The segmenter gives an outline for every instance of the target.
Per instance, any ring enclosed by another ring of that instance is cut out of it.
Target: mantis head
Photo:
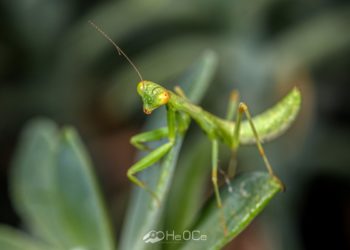
[[[139,82],[137,86],[137,91],[141,97],[143,102],[143,110],[145,114],[151,114],[153,110],[154,110],[163,105],[167,104],[170,98],[170,94],[168,90],[167,90],[161,86],[153,82],[144,80],[140,82]]]

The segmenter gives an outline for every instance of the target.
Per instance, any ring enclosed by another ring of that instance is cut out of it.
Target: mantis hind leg
[[[247,105],[244,103],[240,103],[238,107],[238,112],[236,121],[236,125],[234,131],[232,148],[235,150],[238,148],[239,144],[239,134],[242,115],[245,114],[253,133],[255,138],[257,148],[258,148],[259,153],[263,160],[266,168],[271,176],[272,176],[281,182],[282,186],[284,186],[277,176],[276,176],[268,159],[266,155],[257,131],[253,121]]]

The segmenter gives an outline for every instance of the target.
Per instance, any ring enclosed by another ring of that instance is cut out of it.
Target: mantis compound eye
[[[158,96],[161,105],[167,104],[170,98],[170,95],[168,91],[165,91],[159,95],[159,98]]]
[[[143,93],[145,88],[145,84],[144,81],[140,81],[137,86],[137,91],[141,96],[141,93]]]

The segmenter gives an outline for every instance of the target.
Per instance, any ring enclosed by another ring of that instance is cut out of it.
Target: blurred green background
[[[287,192],[278,196],[258,218],[226,249],[350,249],[350,111],[348,87],[350,80],[350,4],[346,1],[286,1],[261,0],[257,1],[191,0],[186,1],[158,0],[103,1],[53,0],[14,0],[0,2],[0,218],[0,222],[21,227],[21,222],[12,207],[9,197],[7,177],[20,130],[29,119],[39,116],[46,116],[61,124],[72,124],[77,128],[92,157],[112,221],[116,229],[116,238],[120,235],[131,186],[125,175],[127,168],[133,163],[136,151],[129,143],[129,138],[140,131],[147,117],[142,113],[142,106],[136,91],[137,75],[124,58],[119,57],[111,45],[87,23],[92,20],[123,48],[139,68],[144,78],[169,86],[176,83],[176,77],[198,59],[204,50],[210,48],[219,54],[219,68],[201,106],[220,116],[224,116],[230,90],[238,88],[243,99],[250,107],[253,114],[257,114],[272,105],[295,85],[300,87],[303,97],[302,110],[296,122],[285,135],[264,147],[276,171],[287,186]],[[192,125],[182,150],[177,172],[183,172],[188,164],[199,164],[204,177],[203,197],[195,197],[202,201],[211,190],[210,176],[209,142],[196,126]],[[239,171],[262,168],[261,160],[254,146],[239,150]],[[227,165],[227,151],[223,150],[221,168]],[[182,183],[174,174],[174,189]]]

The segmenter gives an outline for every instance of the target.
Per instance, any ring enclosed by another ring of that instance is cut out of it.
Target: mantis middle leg
[[[239,98],[239,93],[237,90],[233,90],[230,95],[230,98],[226,116],[227,121],[228,120],[233,120],[235,117],[238,106]],[[229,178],[233,178],[235,174],[237,166],[237,152],[235,147],[233,147],[231,153],[231,157],[229,162],[228,171],[228,176]],[[236,122],[237,125],[237,120]],[[237,115],[236,118],[237,119]]]
[[[212,142],[212,181],[216,198],[218,207],[221,208],[222,206],[219,190],[217,179],[218,165],[218,148],[219,146],[218,141],[217,139],[213,139]]]
[[[232,90],[234,91],[231,91],[229,102],[226,115],[226,119],[229,120],[233,120],[237,110],[239,98],[239,92],[236,90]]]
[[[219,149],[218,139],[212,139],[212,181],[214,189],[214,192],[216,197],[217,205],[220,210],[220,218],[224,233],[225,237],[228,233],[227,226],[224,212],[222,207],[222,203],[219,191],[219,188],[217,180],[218,164],[218,147]]]

